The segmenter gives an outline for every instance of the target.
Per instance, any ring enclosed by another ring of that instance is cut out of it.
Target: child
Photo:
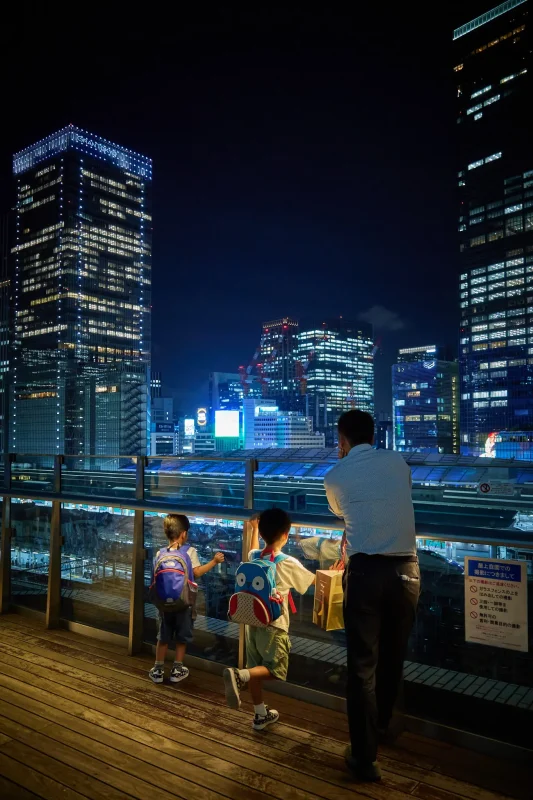
[[[244,688],[249,687],[254,707],[253,729],[259,731],[279,720],[279,713],[265,705],[263,695],[263,682],[276,679],[286,681],[289,660],[290,640],[288,635],[289,623],[289,611],[288,594],[292,588],[302,594],[315,582],[315,575],[304,568],[296,558],[289,556],[276,564],[276,586],[283,598],[282,615],[266,627],[258,627],[246,626],[246,640],[247,668],[242,670],[231,668],[223,671],[227,705],[235,710],[241,707],[240,693]],[[258,518],[252,518],[252,549],[247,558],[252,561],[260,556],[262,552],[259,548],[259,534],[266,544],[266,550],[276,556],[287,543],[291,526],[291,520],[286,512],[278,508],[262,511]]]
[[[149,676],[154,683],[162,683],[164,679],[164,663],[169,643],[174,640],[176,644],[175,660],[170,673],[170,682],[177,683],[188,677],[190,671],[183,664],[187,643],[191,643],[193,626],[192,609],[189,608],[179,613],[166,613],[158,612],[158,630],[155,665],[149,672]],[[186,544],[190,525],[189,520],[185,515],[177,514],[168,514],[164,520],[164,532],[169,542],[168,550],[177,550]],[[193,576],[189,576],[191,580],[199,578],[224,561],[224,555],[220,552],[215,553],[211,561],[202,566],[195,548],[190,545],[186,550],[192,566]],[[159,555],[158,551],[154,563]]]

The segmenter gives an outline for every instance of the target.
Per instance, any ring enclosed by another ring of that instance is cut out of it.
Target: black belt
[[[400,555],[375,554],[357,553],[350,556],[350,561],[353,559],[360,559],[385,560],[389,563],[395,562],[408,563],[418,563],[418,557],[415,555],[408,555],[404,556]]]

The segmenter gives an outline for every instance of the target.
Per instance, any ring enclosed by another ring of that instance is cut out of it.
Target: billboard
[[[195,437],[195,423],[194,419],[190,418],[184,420],[184,435],[187,437]]]
[[[197,423],[199,427],[203,427],[207,425],[207,409],[204,407],[202,407],[197,409]]]
[[[240,412],[237,410],[217,410],[215,413],[215,437],[220,438],[238,438],[240,433]]]
[[[161,433],[174,433],[174,424],[172,423],[156,423],[156,432]]]

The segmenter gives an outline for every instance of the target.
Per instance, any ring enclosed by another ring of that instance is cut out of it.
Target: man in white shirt
[[[351,743],[346,755],[348,766],[363,780],[380,780],[381,774],[376,760],[379,733],[388,729],[399,687],[409,636],[415,617],[420,590],[420,575],[416,550],[414,513],[411,495],[411,471],[401,455],[389,450],[374,450],[374,420],[365,412],[353,410],[343,414],[338,421],[340,461],[325,475],[325,486],[330,508],[345,523],[347,564],[344,575],[344,611],[348,664],[347,703]]]

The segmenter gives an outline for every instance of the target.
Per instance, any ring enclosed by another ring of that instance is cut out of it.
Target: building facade
[[[13,168],[17,188],[15,234],[10,265],[13,290],[13,328],[10,445],[13,452],[78,455],[89,454],[137,455],[147,453],[149,430],[149,376],[151,341],[151,160],[71,125],[14,155]]]
[[[216,411],[225,410],[242,410],[244,397],[262,398],[262,386],[256,375],[220,372],[212,372],[209,376],[209,419],[213,425]]]
[[[461,331],[460,337],[461,411],[461,450],[464,454],[481,455],[491,449],[494,436],[515,431],[525,432],[533,430],[533,135],[530,110],[533,87],[531,20],[532,0],[508,0],[454,30],[454,68],[457,87],[457,110],[459,219]]]
[[[259,448],[324,448],[324,434],[313,432],[313,420],[296,411],[284,411],[273,405],[269,405],[267,401],[252,398],[244,400],[243,423],[243,445],[245,450]]]
[[[371,326],[365,323],[353,323],[339,319],[326,322],[321,327],[301,331],[298,335],[298,345],[295,357],[296,363],[295,374],[300,394],[304,401],[305,414],[312,418],[315,430],[324,434],[326,446],[333,446],[336,440],[336,427],[339,416],[345,411],[355,408],[374,414],[374,346]]]
[[[270,400],[282,410],[301,410],[301,399],[298,382],[296,378],[296,353],[298,341],[299,322],[291,317],[284,317],[263,324],[261,343],[258,355],[261,359],[254,364],[259,380],[262,385],[262,395]]]
[[[436,356],[440,351],[436,346],[401,349],[398,354],[398,363],[392,366],[393,422],[394,449],[401,451],[429,452],[447,454],[459,453],[459,371],[457,362],[440,360]]]

